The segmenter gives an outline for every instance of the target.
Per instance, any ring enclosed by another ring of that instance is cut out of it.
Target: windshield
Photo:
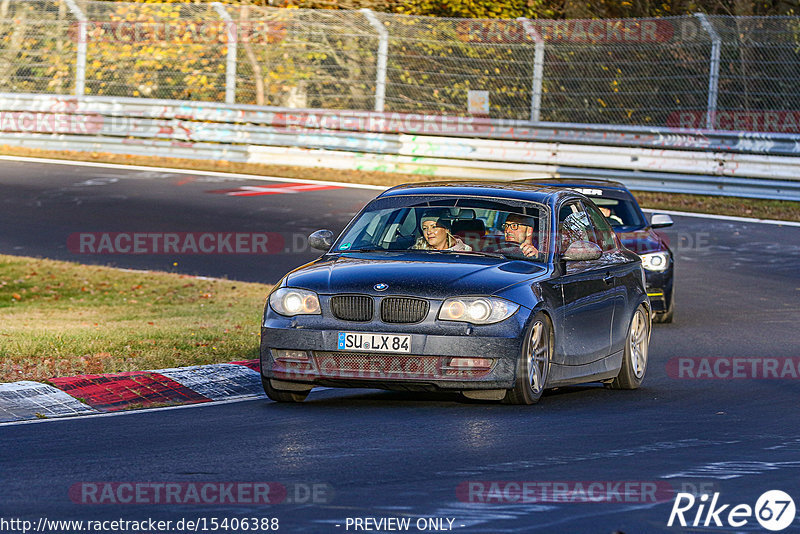
[[[332,252],[410,251],[422,253],[458,253],[488,255],[504,258],[515,258],[546,262],[549,224],[548,208],[542,204],[467,198],[438,199],[414,197],[390,197],[374,201],[359,214],[334,245]]]
[[[590,197],[606,218],[614,230],[620,231],[630,231],[640,229],[646,226],[647,224],[636,204],[633,200],[625,199]]]

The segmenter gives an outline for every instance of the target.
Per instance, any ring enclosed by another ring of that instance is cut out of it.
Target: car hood
[[[639,254],[667,250],[666,241],[658,232],[650,229],[628,232],[618,233],[620,240],[625,247]]]
[[[547,269],[542,265],[520,260],[507,260],[463,254],[400,253],[346,253],[335,256],[325,256],[290,273],[285,280],[287,286],[309,289],[322,294],[356,293],[378,295],[403,295],[433,298],[444,298],[457,295],[492,295],[510,286],[545,275]],[[382,291],[375,290],[375,284],[387,284],[388,288]]]

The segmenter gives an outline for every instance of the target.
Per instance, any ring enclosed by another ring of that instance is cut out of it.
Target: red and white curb
[[[226,400],[234,398],[249,396],[263,392],[260,376],[259,372],[240,364],[215,364],[182,368],[158,370],[160,374],[173,380],[201,395],[213,401]]]
[[[0,422],[4,422],[43,418],[93,414],[97,411],[60,390],[50,385],[31,381],[22,381],[18,382],[0,384]]]
[[[27,381],[0,384],[0,423],[46,418],[94,414],[141,408],[201,403],[263,395],[257,359],[225,364],[216,364],[146,371],[53,378],[49,380],[49,384]]]

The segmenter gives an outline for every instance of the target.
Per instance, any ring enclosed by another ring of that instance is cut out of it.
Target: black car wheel
[[[261,377],[263,389],[268,397],[272,400],[278,402],[303,402],[311,391],[294,391],[278,390],[272,387],[270,383],[270,379],[266,378],[262,375]]]
[[[618,375],[608,386],[613,389],[637,389],[641,384],[647,368],[650,326],[646,309],[641,304],[635,312],[631,321],[626,339],[621,369]]]
[[[524,404],[529,405],[538,402],[545,388],[550,368],[553,346],[552,324],[546,314],[539,312],[535,317],[527,332],[525,341],[516,366],[516,380],[515,387],[507,392],[503,402],[510,404]]]

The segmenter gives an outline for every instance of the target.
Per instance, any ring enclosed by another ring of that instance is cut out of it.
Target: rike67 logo
[[[790,526],[794,522],[796,515],[796,509],[795,504],[791,496],[781,490],[770,490],[760,495],[753,508],[748,504],[721,504],[720,499],[720,493],[716,492],[710,498],[708,494],[702,494],[699,498],[689,493],[677,493],[667,525],[671,527],[676,524],[682,527],[725,527],[742,528],[749,524],[754,517],[762,528],[775,532],[782,531]]]

